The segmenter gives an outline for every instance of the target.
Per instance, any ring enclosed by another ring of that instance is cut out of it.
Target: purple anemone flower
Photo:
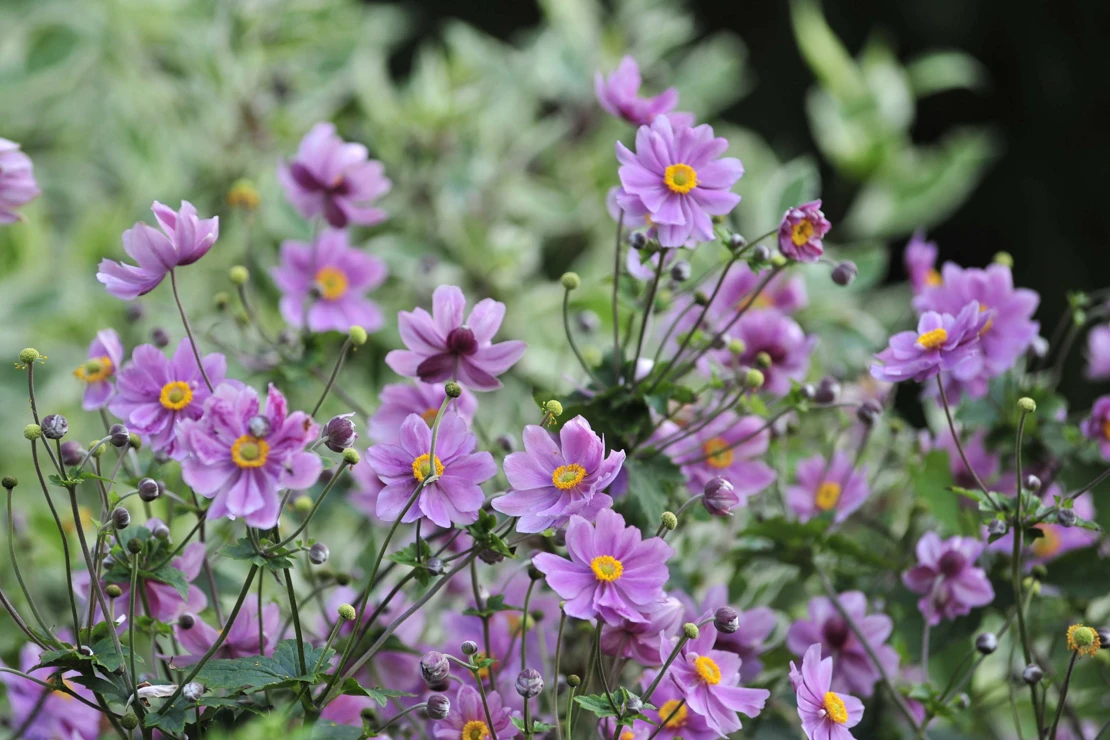
[[[1106,460],[1110,460],[1110,395],[1103,395],[1098,398],[1093,405],[1091,415],[1082,421],[1081,426],[1083,434],[1088,438],[1097,442],[1101,456]]]
[[[822,240],[832,226],[821,210],[821,200],[815,200],[787,210],[783,217],[778,230],[778,243],[781,253],[785,256],[800,262],[816,262],[824,253]]]
[[[975,539],[955,536],[943,541],[935,532],[926,532],[916,545],[918,565],[904,573],[902,579],[908,589],[923,596],[917,605],[930,625],[938,625],[942,619],[951,620],[970,613],[971,609],[988,605],[994,600],[994,591],[984,570],[973,565],[986,546]]]
[[[279,606],[274,603],[265,604],[262,609],[261,631],[264,642],[260,645],[260,631],[258,606],[256,600],[247,600],[243,605],[234,623],[227,629],[227,638],[212,657],[218,659],[237,658],[271,654],[279,636],[281,614]],[[174,629],[177,640],[188,654],[173,657],[174,666],[194,665],[214,645],[220,634],[219,630],[212,627],[195,615],[190,614],[191,619],[186,621],[187,629],[179,620]]]
[[[659,654],[662,637],[675,634],[682,625],[686,607],[678,598],[667,596],[650,605],[642,612],[647,621],[634,621],[623,619],[616,623],[603,625],[601,639],[601,648],[603,653],[633,660],[643,666],[657,666],[662,665]]]
[[[1069,552],[1093,546],[1099,543],[1100,533],[1078,526],[1065,527],[1056,523],[1040,523],[1036,528],[1040,530],[1041,536],[1034,539],[1025,536],[1025,550],[1023,561],[1030,570],[1034,565],[1048,563]],[[1095,520],[1095,510],[1091,493],[1085,493],[1074,499],[1072,510],[1077,517],[1088,520]],[[1013,535],[1011,531],[987,547],[992,551],[1009,557],[1013,554]],[[1057,497],[1064,498],[1065,494],[1057,485],[1052,485],[1042,492],[1041,498],[1045,505],[1053,505]]]
[[[616,69],[607,78],[599,71],[595,73],[595,94],[599,103],[606,112],[637,126],[650,124],[659,116],[670,113],[678,101],[678,91],[673,87],[654,97],[648,98],[639,98],[639,91],[642,83],[640,71],[637,62],[630,56],[625,56]],[[676,113],[669,118],[673,124],[692,125],[694,120],[692,114]]]
[[[488,692],[484,700],[489,712],[488,718],[482,698],[478,691],[470,686],[460,686],[452,702],[447,718],[434,723],[434,735],[437,740],[492,740],[493,736],[507,738],[516,736],[518,731],[512,720],[511,712],[503,707],[503,701],[499,693],[495,691]],[[490,721],[494,724],[491,728],[486,722]]]
[[[361,144],[345,142],[337,135],[334,124],[322,122],[315,125],[301,141],[295,159],[278,165],[278,176],[288,200],[304,218],[310,219],[322,214],[329,225],[341,230],[349,224],[372,226],[385,220],[388,214],[370,204],[390,191],[392,183],[384,174],[384,167],[380,161],[369,159],[367,148]]]
[[[686,476],[689,489],[695,493],[701,493],[709,481],[719,476],[732,484],[735,492],[741,499],[741,506],[746,505],[747,498],[764,490],[776,479],[775,471],[759,459],[769,448],[770,432],[762,418],[754,416],[739,417],[731,412],[726,412],[669,448],[667,452]]]
[[[218,238],[219,218],[199,219],[193,204],[183,200],[179,212],[155,201],[151,207],[161,231],[141,222],[124,232],[122,238],[124,251],[139,264],[133,265],[107,259],[100,261],[97,277],[111,295],[124,300],[132,300],[153,290],[175,268],[195,263],[206,254]]]
[[[821,644],[813,644],[806,649],[800,671],[791,660],[789,677],[796,694],[798,713],[807,740],[853,740],[854,736],[848,731],[861,721],[864,710],[862,702],[854,696],[832,692],[831,687],[834,670],[833,657],[822,658]]]
[[[786,639],[787,647],[797,656],[803,656],[814,643],[820,644],[822,652],[837,659],[833,677],[833,684],[837,691],[856,693],[868,698],[872,695],[874,685],[881,677],[879,670],[873,665],[864,648],[829,599],[822,597],[813,597],[808,604],[809,618],[796,621],[789,628]],[[899,656],[893,647],[884,644],[892,632],[894,622],[884,614],[867,614],[867,602],[863,592],[854,591],[841,594],[838,600],[852,618],[889,674],[894,674],[898,668]]]
[[[438,526],[448,528],[455,524],[469,524],[474,522],[485,498],[480,485],[496,475],[497,467],[489,451],[475,451],[478,440],[468,431],[466,423],[459,415],[445,415],[440,423],[434,461],[430,460],[432,432],[424,418],[412,413],[402,424],[397,444],[378,444],[368,449],[367,454],[371,466],[385,485],[377,496],[376,515],[384,521],[396,521],[424,480],[434,473],[435,477],[420,489],[419,497],[404,514],[402,521],[409,524],[425,516]]]
[[[571,517],[566,532],[566,544],[570,560],[548,553],[540,553],[533,558],[533,564],[545,575],[549,587],[566,600],[564,612],[569,616],[586,620],[599,617],[609,624],[619,623],[623,619],[641,623],[649,621],[643,611],[664,597],[662,588],[670,574],[665,564],[675,551],[659,537],[642,540],[640,530],[626,525],[623,517],[609,508],[598,512],[595,525],[576,515]]]
[[[723,737],[743,728],[737,712],[754,719],[761,711],[770,695],[768,690],[739,687],[741,660],[735,653],[718,650],[713,647],[717,639],[717,631],[710,623],[701,627],[697,638],[687,641],[682,648],[665,680],[672,682],[686,702],[690,710],[704,719],[708,725]],[[677,641],[675,637],[662,640],[660,655],[665,660],[673,650]]]
[[[829,512],[834,512],[833,520],[838,523],[843,521],[862,505],[870,493],[867,481],[867,466],[856,469],[851,458],[847,454],[837,451],[830,462],[821,453],[798,461],[796,471],[797,485],[789,486],[786,495],[787,503],[801,521],[805,522],[814,517]]]
[[[740,671],[740,680],[745,683],[755,680],[762,671],[763,663],[759,657],[770,648],[769,639],[779,622],[773,609],[763,606],[750,609],[745,611],[737,610],[739,617],[739,627],[734,633],[727,633],[718,631],[715,649],[734,653],[742,659]],[[702,618],[715,612],[719,607],[729,606],[727,586],[717,585],[709,588],[701,604],[700,610],[696,609],[691,601],[686,604],[685,621],[698,622]]]
[[[1110,324],[1103,324],[1093,328],[1088,335],[1087,344],[1085,376],[1091,381],[1102,381],[1110,379]]]
[[[106,329],[98,332],[94,340],[90,343],[87,354],[87,360],[74,370],[74,376],[86,383],[82,404],[84,410],[104,409],[115,392],[113,380],[123,360],[123,347],[118,333],[113,329]]]
[[[623,450],[613,450],[605,457],[605,443],[592,429],[585,417],[577,416],[563,425],[558,440],[541,426],[527,425],[522,433],[525,451],[512,453],[505,458],[504,467],[511,489],[507,495],[493,499],[492,506],[496,510],[519,518],[515,529],[523,533],[540,532],[550,527],[562,527],[572,514],[581,514],[583,509],[589,507],[593,498],[603,492],[613,481],[623,465],[625,454]]]
[[[946,370],[959,380],[971,380],[982,371],[982,354],[979,345],[980,333],[992,318],[993,312],[982,312],[977,302],[971,301],[955,316],[927,310],[919,319],[917,330],[901,332],[891,337],[888,348],[874,356],[883,364],[872,364],[870,372],[877,379],[894,383],[909,380],[923,382]]]
[[[377,498],[385,486],[371,465],[367,456],[362,456],[359,462],[350,468],[350,474],[352,481],[352,489],[347,496],[348,502],[358,511],[369,518],[377,516]]]
[[[6,688],[8,708],[7,724],[12,728],[23,728],[22,736],[28,740],[96,740],[100,735],[101,713],[97,708],[78,701],[68,694],[58,690],[50,691],[37,682],[13,673],[0,672],[0,681]],[[54,684],[61,683],[78,695],[95,704],[93,692],[81,685],[69,680],[80,675],[77,671],[58,672],[58,667],[37,667],[43,650],[28,642],[19,651],[20,670],[40,681]]]
[[[464,321],[463,314],[467,301],[459,287],[441,285],[434,290],[432,315],[420,307],[411,312],[401,311],[398,316],[399,332],[408,350],[393,350],[386,355],[386,363],[398,374],[431,383],[442,382],[453,378],[474,390],[486,391],[499,389],[502,385],[497,378],[519,360],[526,348],[525,342],[514,340],[492,344],[492,339],[501,325],[505,311],[505,304],[487,298],[478,302]]]
[[[202,416],[196,420],[184,419],[179,422],[179,435],[190,456],[182,462],[182,477],[198,494],[214,500],[208,509],[208,518],[242,518],[250,527],[273,528],[280,516],[280,489],[304,490],[316,482],[322,468],[320,457],[304,449],[318,438],[319,427],[304,411],[289,413],[285,397],[271,383],[264,412],[260,407],[258,395],[254,389],[224,382],[205,402]]]
[[[396,443],[403,423],[409,415],[416,414],[422,417],[430,428],[446,396],[444,384],[440,383],[433,384],[415,380],[411,384],[399,383],[385,385],[379,394],[379,407],[369,420],[368,431],[371,439],[380,443]],[[468,424],[473,420],[478,404],[475,395],[463,387],[461,395],[446,409],[446,414],[458,413]]]
[[[178,422],[184,419],[198,419],[201,415],[204,404],[211,394],[199,370],[189,338],[182,338],[178,345],[172,359],[167,359],[160,350],[152,345],[139,345],[133,352],[131,361],[120,370],[116,396],[109,402],[109,411],[127,423],[130,429],[149,439],[152,450],[164,453],[180,461],[188,454],[178,440]],[[205,371],[214,386],[223,382],[226,371],[226,360],[223,354],[213,353],[203,357]]]
[[[817,340],[815,336],[807,336],[800,326],[791,318],[774,309],[748,310],[734,324],[725,339],[736,338],[744,342],[744,352],[734,356],[727,348],[709,353],[716,360],[726,367],[759,367],[764,375],[763,390],[775,396],[784,396],[791,390],[791,381],[803,379],[809,368],[811,354]],[[770,363],[766,365],[759,364],[760,359],[769,359]]]
[[[681,247],[691,240],[701,242],[714,240],[712,216],[726,216],[739,202],[741,197],[730,191],[745,169],[738,158],[717,159],[729,147],[726,138],[714,137],[712,128],[705,124],[691,128],[674,129],[666,116],[658,116],[650,126],[641,126],[637,133],[635,154],[619,142],[615,145],[620,166],[619,173],[623,189],[628,195],[638,197],[656,226],[660,245],[664,247]],[[628,207],[622,200],[621,208]]]
[[[755,272],[743,261],[732,266],[722,281],[717,297],[710,306],[710,312],[721,321],[728,321],[739,310],[747,309],[749,305],[753,309],[777,309],[784,314],[791,314],[805,308],[809,303],[804,281],[800,276],[781,273],[772,277],[759,293],[755,294],[756,289],[766,277],[766,270]]]
[[[721,736],[717,729],[711,726],[705,717],[690,708],[678,686],[673,681],[665,680],[660,683],[651,697],[651,701],[658,709],[644,711],[645,716],[656,723],[656,727],[662,726],[654,736],[656,740],[715,740]],[[645,740],[653,734],[653,727],[643,722],[637,722],[634,729],[646,728],[647,732],[635,740]],[[659,656],[655,656],[653,662],[645,665],[659,664]],[[649,674],[644,675],[645,682],[650,682]],[[610,733],[602,737],[612,737]],[[621,740],[628,740],[622,735]]]
[[[283,294],[279,304],[283,319],[293,327],[302,328],[307,317],[308,328],[314,332],[338,331],[346,332],[353,326],[360,326],[368,332],[375,332],[384,325],[383,316],[377,304],[366,298],[366,294],[380,286],[385,280],[388,272],[384,263],[376,257],[349,246],[346,230],[328,229],[318,236],[313,244],[296,241],[284,241],[281,247],[281,264],[271,270],[274,281]]]
[[[14,210],[24,205],[38,196],[41,192],[34,178],[32,161],[24,152],[20,151],[20,144],[0,137],[0,225],[14,223],[22,217]]]
[[[914,295],[919,294],[928,287],[935,287],[942,283],[941,275],[935,268],[938,251],[936,244],[925,240],[924,233],[920,229],[913,234],[904,251],[904,263]]]

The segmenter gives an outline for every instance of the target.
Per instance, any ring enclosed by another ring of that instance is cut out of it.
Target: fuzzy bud
[[[975,647],[978,652],[984,655],[990,655],[998,648],[998,640],[996,634],[989,632],[985,632],[978,635],[975,642]]]
[[[716,477],[709,480],[704,487],[702,501],[705,508],[712,516],[731,516],[731,510],[741,503],[740,497],[735,491],[734,487],[730,481],[721,477]]]
[[[130,447],[137,450],[142,448],[142,440],[139,434],[133,432],[128,433],[128,442]]]
[[[308,555],[310,562],[316,565],[321,565],[326,563],[330,556],[330,552],[327,546],[322,543],[315,543],[310,547]]]
[[[1023,670],[1022,677],[1024,682],[1030,685],[1034,685],[1040,682],[1043,677],[1043,671],[1037,664],[1030,664]]]
[[[1032,398],[1026,397],[1019,398],[1017,403],[1020,410],[1026,413],[1034,413],[1036,410],[1036,403]]]
[[[147,502],[151,502],[159,498],[161,494],[161,490],[156,481],[150,478],[144,478],[139,481],[138,488],[138,494],[141,500]]]
[[[577,688],[581,683],[581,678],[576,674],[571,674],[567,676],[567,685],[571,688]]]
[[[127,544],[127,548],[130,553],[136,555],[142,552],[143,548],[143,541],[137,538],[131,538]],[[113,511],[113,520],[115,517]]]
[[[136,715],[132,712],[128,712],[119,718],[119,722],[120,726],[129,731],[136,729],[138,727],[139,721]]]
[[[858,274],[858,269],[855,263],[851,261],[843,261],[836,266],[831,272],[831,278],[835,284],[845,287],[851,284]]]
[[[122,590],[120,586],[116,584],[108,584],[105,588],[105,593],[108,597],[113,599],[118,598],[122,595]]]
[[[250,276],[249,271],[245,266],[239,265],[234,265],[229,270],[228,276],[231,283],[237,286],[245,285],[249,280]]]
[[[468,640],[461,643],[460,649],[463,654],[467,656],[472,656],[478,652],[478,646],[474,641]]]
[[[733,232],[729,238],[729,247],[734,250],[744,247],[747,243],[745,238],[741,234]]]
[[[640,250],[644,249],[647,245],[648,240],[646,234],[641,231],[635,231],[630,234],[628,238],[628,243],[633,249]]]
[[[1001,535],[1005,534],[1008,528],[1006,523],[1004,521],[997,519],[992,519],[987,526],[988,533],[991,535]]]
[[[420,662],[420,669],[423,680],[430,685],[437,685],[443,683],[448,677],[450,673],[450,663],[446,655],[437,651],[431,651],[424,654]]]
[[[130,433],[126,426],[119,424],[113,424],[110,428],[108,434],[110,438],[110,443],[117,448],[121,448],[127,446],[130,442]]]
[[[41,357],[41,355],[35,348],[26,348],[21,350],[18,356],[19,362],[24,365],[30,365]]]
[[[351,466],[357,465],[361,459],[360,453],[355,448],[351,447],[344,450],[343,449],[342,458],[344,462]]]
[[[557,418],[561,416],[563,412],[563,407],[560,401],[554,400],[550,400],[545,402],[543,407],[544,411],[552,416]]]
[[[769,368],[773,363],[771,356],[766,352],[758,352],[755,357],[755,361],[757,365],[763,368]]]
[[[784,255],[780,254],[774,254],[770,260],[770,264],[775,267],[781,268],[786,266],[789,262],[789,261]]]
[[[48,439],[56,440],[60,439],[66,435],[69,429],[69,424],[67,419],[63,415],[57,414],[53,414],[43,417],[41,426],[43,435]]]
[[[24,427],[23,436],[29,441],[35,441],[42,437],[42,430],[40,426],[36,424],[29,424]]]
[[[341,604],[338,609],[338,616],[345,621],[353,621],[356,619],[357,615],[355,608],[349,604]]]
[[[348,337],[353,346],[361,346],[365,344],[368,338],[366,330],[362,327],[357,325],[352,325],[348,331]]]
[[[1073,509],[1061,508],[1057,510],[1056,519],[1057,523],[1063,527],[1068,528],[1073,527],[1077,520],[1077,515]]]
[[[13,476],[3,476],[2,483],[3,487],[7,490],[13,490],[18,484],[18,480]]]
[[[752,259],[759,262],[767,262],[771,257],[771,253],[770,248],[765,245],[761,244],[754,247],[752,251]]]
[[[293,500],[293,509],[299,513],[304,514],[309,512],[313,505],[313,500],[308,495],[302,495]]]
[[[526,668],[519,673],[515,682],[515,687],[518,694],[526,699],[537,697],[542,692],[544,685],[543,679],[541,675],[536,669],[530,668]]]
[[[565,272],[561,278],[561,284],[567,291],[571,291],[575,290],[579,287],[581,282],[580,277],[576,272]]]
[[[684,636],[690,640],[694,640],[698,638],[700,631],[697,625],[692,622],[687,622],[682,627]]]
[[[120,507],[112,511],[111,518],[114,527],[118,530],[126,529],[131,524],[131,516],[129,512],[126,508]]]
[[[765,376],[760,370],[754,368],[749,369],[745,377],[745,384],[748,389],[756,390],[762,387],[765,381]]]
[[[677,516],[672,512],[666,511],[661,514],[661,525],[665,530],[670,531],[674,530],[678,524]]]
[[[449,381],[445,384],[444,388],[446,396],[452,399],[456,399],[460,397],[462,392],[461,386],[456,381]]]
[[[859,406],[856,413],[857,419],[865,425],[870,426],[874,424],[883,413],[883,406],[874,400],[868,400]]]
[[[813,401],[817,403],[825,405],[830,404],[835,402],[840,394],[841,390],[841,386],[839,382],[836,378],[829,376],[824,376],[817,386]]]
[[[994,255],[993,262],[1008,268],[1012,268],[1015,263],[1011,254],[1005,251],[1000,251]]]
[[[101,444],[101,440],[94,440],[89,443],[90,454],[92,458],[100,458],[103,454],[106,445]]]
[[[434,694],[427,699],[426,711],[429,718],[435,720],[443,720],[449,715],[451,706],[449,698],[443,694]]]
[[[444,562],[439,557],[432,557],[424,562],[424,569],[432,575],[442,575],[445,570]]]
[[[359,438],[354,423],[351,419],[352,414],[345,414],[332,417],[325,425],[322,434],[326,447],[335,453],[343,453],[347,448],[351,448]]]
[[[672,267],[670,273],[672,279],[677,282],[684,282],[690,279],[692,273],[692,269],[690,263],[684,260],[676,261]]]
[[[1025,489],[1032,493],[1036,493],[1039,492],[1042,486],[1042,481],[1037,475],[1030,474],[1025,477],[1024,484]]]
[[[196,620],[193,614],[186,613],[179,616],[177,623],[178,627],[184,630],[188,630],[192,629]]]

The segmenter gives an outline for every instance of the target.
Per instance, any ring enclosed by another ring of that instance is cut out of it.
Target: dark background
[[[1090,290],[1106,284],[1110,228],[1105,181],[1110,159],[1107,118],[1110,114],[1110,3],[1098,0],[1054,2],[999,0],[825,0],[824,11],[834,31],[855,55],[871,33],[882,33],[895,44],[901,60],[927,50],[954,48],[968,53],[987,66],[991,87],[984,92],[949,92],[921,100],[914,128],[914,139],[925,143],[961,123],[992,123],[1002,136],[1004,152],[969,200],[951,218],[928,235],[939,243],[941,260],[950,259],[966,266],[983,266],[1001,249],[1013,254],[1016,284],[1036,289],[1043,297],[1037,316],[1046,337],[1062,314],[1068,290]],[[750,49],[749,61],[757,83],[754,91],[728,111],[725,117],[760,132],[783,158],[817,150],[810,135],[802,104],[814,79],[797,52],[785,0],[762,2],[695,0],[690,3],[704,33],[723,28],[738,33]],[[538,22],[540,14],[532,0],[472,2],[420,0],[405,3],[417,9],[420,37],[435,36],[444,17],[460,18],[504,39]],[[825,166],[822,171],[824,210],[834,221],[846,211],[855,189]],[[1081,381],[1081,343],[1066,366],[1065,387]],[[890,244],[896,255],[891,279],[902,279],[901,244]],[[407,63],[403,53],[396,62],[402,69]]]

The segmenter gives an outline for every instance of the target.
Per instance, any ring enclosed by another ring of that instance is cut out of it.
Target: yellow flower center
[[[706,656],[699,656],[694,660],[695,670],[701,679],[710,685],[717,685],[721,679],[721,672],[715,661]]]
[[[466,723],[463,728],[460,735],[460,740],[482,740],[489,735],[489,729],[485,722],[478,720],[474,720]]]
[[[1094,657],[1102,646],[1098,632],[1090,627],[1080,624],[1076,624],[1069,627],[1067,634],[1067,649],[1089,657]]]
[[[702,448],[706,458],[705,463],[711,467],[719,469],[727,468],[732,465],[734,458],[734,453],[727,441],[720,437],[714,437],[703,444]]]
[[[591,568],[598,581],[611,582],[618,580],[623,575],[623,565],[621,561],[609,555],[602,555],[594,558],[591,562]]]
[[[74,376],[90,384],[102,381],[112,375],[113,371],[113,364],[110,358],[106,356],[102,356],[97,358],[91,358],[74,370]]]
[[[664,722],[664,727],[670,729],[675,729],[683,727],[687,720],[687,709],[685,704],[680,700],[674,699],[664,703],[658,710],[660,721]]]
[[[435,419],[438,414],[439,408],[437,407],[427,408],[421,415],[421,418],[431,427],[434,423]]]
[[[698,180],[696,171],[688,165],[680,163],[668,166],[665,171],[664,176],[664,183],[672,192],[683,194],[688,193],[697,186]]]
[[[992,327],[993,323],[993,317],[991,317],[984,325],[978,334],[981,336],[986,333]],[[984,304],[980,304],[979,308],[979,312],[981,313],[989,310],[989,306]]]
[[[1107,420],[1102,423],[1102,434],[1105,439],[1110,440],[1110,420]]]
[[[348,280],[346,275],[339,269],[332,267],[323,267],[315,274],[315,281],[319,287],[323,298],[327,300],[336,300],[341,297],[347,292],[348,286]]]
[[[823,703],[827,718],[837,724],[844,725],[848,720],[848,713],[845,705],[842,699],[834,692],[825,693]]]
[[[66,701],[74,701],[74,696],[70,693],[68,693],[60,688],[52,692],[53,696]],[[66,679],[62,679],[60,684],[71,691],[73,691],[75,686]],[[51,680],[47,682],[57,685],[57,681]]]
[[[817,508],[823,511],[827,511],[835,507],[842,493],[842,488],[838,483],[830,481],[825,481],[818,487],[815,498],[815,504]]]
[[[159,401],[164,408],[171,410],[181,410],[188,406],[193,400],[193,394],[189,385],[180,381],[173,381],[164,385],[161,390]]]
[[[1030,548],[1034,555],[1040,558],[1047,558],[1056,554],[1059,550],[1061,546],[1061,541],[1059,536],[1054,527],[1046,526],[1041,528],[1042,536],[1036,539],[1033,543]]]
[[[918,336],[917,340],[917,344],[927,350],[931,350],[936,349],[944,344],[947,340],[948,336],[947,331],[943,328],[936,328],[936,329],[926,332]]]
[[[939,272],[934,269],[930,269],[926,275],[924,281],[927,286],[936,287],[943,284],[943,280]]]
[[[813,235],[814,231],[814,227],[812,223],[809,219],[803,219],[792,227],[791,240],[795,246],[801,246],[807,243]]]
[[[257,468],[265,464],[268,456],[269,446],[266,441],[249,434],[244,434],[233,443],[231,450],[231,456],[236,465],[242,468]]]
[[[552,480],[555,487],[560,490],[568,490],[573,488],[581,482],[586,475],[586,470],[579,464],[574,463],[567,465],[560,466],[553,471]]]
[[[620,740],[634,740],[635,734],[629,729],[625,729],[620,736]]]
[[[412,466],[413,476],[418,482],[422,482],[431,474],[431,467],[429,463],[429,454],[426,453],[414,459]],[[444,467],[440,459],[436,455],[435,462],[435,476],[443,475]]]

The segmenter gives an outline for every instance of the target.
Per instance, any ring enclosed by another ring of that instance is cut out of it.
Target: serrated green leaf
[[[301,674],[297,658],[295,640],[283,640],[276,647],[272,657],[262,656],[212,660],[205,664],[196,680],[211,689],[249,689],[256,690],[289,683],[316,683],[317,677],[313,674]],[[310,672],[319,660],[322,653],[321,649],[305,645],[305,664]],[[327,668],[334,651],[329,649],[320,669]]]
[[[652,453],[643,458],[633,457],[626,460],[624,466],[628,482],[628,494],[621,499],[618,507],[625,516],[629,523],[646,531],[658,526],[662,514],[679,495],[685,485],[685,480],[680,469],[664,453]]]
[[[347,678],[343,684],[341,693],[346,695],[357,696],[362,696],[370,698],[381,707],[385,707],[390,698],[405,698],[415,696],[413,694],[395,690],[378,687],[374,688],[366,688],[362,686],[353,678]]]

